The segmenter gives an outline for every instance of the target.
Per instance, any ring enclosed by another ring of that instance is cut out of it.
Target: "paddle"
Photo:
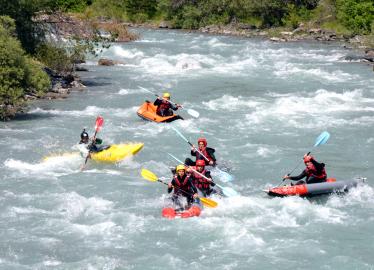
[[[197,118],[199,117],[199,112],[198,112],[195,110],[191,109],[187,109],[183,106],[181,105],[179,106],[183,109],[185,109],[188,111],[186,112],[192,116],[192,117]],[[139,88],[148,92],[154,95],[158,98],[162,98],[159,95],[143,87],[139,86]],[[169,100],[167,100],[168,102],[172,104],[177,105],[177,104]]]
[[[326,143],[330,137],[330,134],[326,131],[324,131],[316,138],[315,143],[313,147],[318,147],[316,146],[322,145]],[[287,176],[291,175],[295,170],[295,169],[299,167],[302,161],[300,161],[297,165],[291,172],[287,174]],[[280,184],[278,186],[282,184],[282,182],[286,180],[286,178],[284,178]],[[306,154],[308,155],[312,152],[310,151]]]
[[[178,135],[199,153],[205,160],[209,162],[209,159],[197,148],[177,129],[175,127],[171,126],[171,127],[177,134]],[[233,177],[228,173],[221,170],[217,167],[216,166],[214,167],[222,177],[219,179],[224,182],[229,182],[233,180]]]
[[[169,153],[167,154],[177,161],[182,164],[183,164],[188,167],[194,172],[198,174],[204,178],[205,179],[213,183],[219,187],[222,191],[225,196],[229,197],[238,196],[239,194],[233,189],[229,187],[224,187],[218,184],[211,179],[207,177],[199,172],[193,169],[192,167],[185,164],[173,155]]]
[[[153,182],[157,182],[155,181],[165,184],[163,185],[168,185],[167,183],[163,181],[159,178],[152,172],[146,169],[142,169],[141,172],[142,177],[147,180]],[[209,199],[210,198],[199,197],[200,200],[205,206],[213,208],[217,207],[218,203],[213,200]],[[185,190],[180,189],[180,191],[184,192],[186,194],[191,195],[193,194],[183,191]]]
[[[97,133],[101,130],[102,126],[103,126],[104,120],[101,116],[99,116],[96,118],[95,127],[95,131],[94,135],[92,139],[92,143],[94,143],[95,142]],[[82,171],[84,169],[90,155],[90,152],[88,152],[87,157],[86,155],[85,161],[81,168]]]

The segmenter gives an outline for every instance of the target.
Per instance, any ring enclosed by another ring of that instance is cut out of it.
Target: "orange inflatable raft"
[[[180,211],[170,207],[164,208],[162,210],[162,216],[166,218],[172,219],[177,218],[188,218],[198,216],[201,214],[201,210],[199,206],[195,205],[192,205],[189,209]]]
[[[165,117],[156,114],[156,112],[157,106],[153,105],[154,104],[146,100],[141,106],[138,110],[137,112],[138,116],[146,120],[155,122],[160,123],[170,122],[174,121],[178,119],[183,119],[181,116],[174,114],[170,116],[163,116]]]

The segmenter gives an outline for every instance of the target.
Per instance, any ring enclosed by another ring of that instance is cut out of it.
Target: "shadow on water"
[[[98,87],[103,86],[107,86],[112,84],[111,79],[106,77],[102,77],[98,78],[94,78],[93,80],[84,80],[82,81],[83,85],[87,86],[88,87],[93,87],[97,86]]]
[[[12,117],[12,121],[23,121],[36,120],[45,119],[49,118],[58,117],[57,115],[45,113],[30,113],[24,112],[26,113],[18,113],[13,119]]]

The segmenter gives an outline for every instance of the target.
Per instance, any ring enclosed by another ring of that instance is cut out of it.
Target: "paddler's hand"
[[[285,179],[290,179],[290,176],[289,175],[285,175],[283,178],[283,181],[287,180]]]
[[[193,196],[195,199],[199,196],[198,195],[197,193],[194,193]]]
[[[214,164],[215,163],[211,160],[210,162],[209,160],[209,165],[213,166]]]
[[[176,104],[177,108],[182,108],[182,105],[180,104]]]
[[[168,186],[169,190],[170,189],[173,187],[171,183],[169,183]]]

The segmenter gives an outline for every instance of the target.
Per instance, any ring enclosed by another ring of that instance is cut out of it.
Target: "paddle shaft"
[[[192,195],[193,197],[193,194],[185,191],[180,188],[177,189],[184,193],[191,196]],[[157,181],[163,184],[168,186],[169,185],[165,182],[159,179],[157,179]],[[172,187],[175,188],[175,186]]]
[[[299,161],[299,162],[295,168],[289,173],[286,175],[289,176],[299,167],[302,162],[303,161]],[[285,178],[283,179],[282,180],[278,186],[279,186],[287,179]],[[311,153],[311,151],[310,151],[305,155],[310,155]]]
[[[103,123],[103,119],[102,117],[98,117],[96,120],[96,127],[94,135],[92,139],[91,145],[92,144],[96,141],[96,136],[101,127]],[[83,165],[81,169],[83,170],[88,161],[88,159],[90,156],[90,151],[88,151],[88,153],[85,159],[84,165]]]
[[[161,97],[157,94],[145,88],[141,87],[139,87],[146,91],[150,93],[151,93],[157,97],[157,98],[162,99],[162,97]],[[178,106],[178,104],[166,99],[165,100],[170,103],[176,105],[174,106]],[[183,108],[181,105],[179,106],[182,108]]]
[[[219,187],[222,188],[221,186],[216,183],[210,178],[207,177],[191,167],[184,163],[174,156],[170,154],[168,154],[172,157],[177,161],[184,164],[186,166],[191,169],[191,170],[199,175],[210,182],[213,183]]]

